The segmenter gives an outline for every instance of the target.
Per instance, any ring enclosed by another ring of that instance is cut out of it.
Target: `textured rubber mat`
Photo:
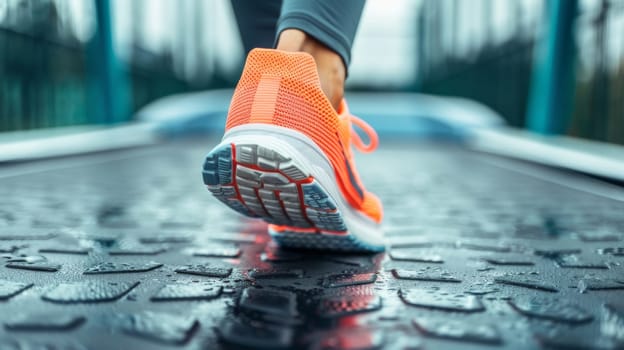
[[[387,252],[375,254],[346,254],[278,249],[270,240],[264,224],[238,215],[207,193],[200,175],[205,154],[215,142],[210,140],[0,168],[0,349],[192,349],[249,348],[272,349],[498,349],[546,348],[563,349],[616,349],[624,347],[624,203],[590,193],[597,189],[607,194],[622,191],[583,178],[474,154],[449,145],[397,143],[383,146],[377,153],[357,159],[365,184],[382,198],[386,209]]]

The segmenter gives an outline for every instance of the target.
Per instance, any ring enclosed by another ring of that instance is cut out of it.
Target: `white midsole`
[[[354,235],[364,243],[377,246],[384,245],[382,229],[380,225],[365,215],[354,209],[346,202],[338,187],[331,164],[322,151],[312,140],[302,133],[283,127],[264,124],[247,124],[242,126],[234,127],[226,132],[219,146],[229,144],[256,144],[273,150],[287,157],[291,158],[295,165],[305,173],[314,177],[336,204],[350,233]]]

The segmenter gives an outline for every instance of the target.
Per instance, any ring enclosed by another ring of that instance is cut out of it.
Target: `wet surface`
[[[139,284],[138,282],[132,283],[94,281],[92,282],[85,282],[63,283],[57,285],[51,289],[46,293],[42,295],[42,299],[47,301],[61,303],[81,303],[108,302],[116,300],[122,297]]]
[[[485,311],[485,308],[478,296],[462,294],[454,294],[451,292],[437,287],[429,289],[401,289],[399,293],[400,297],[407,305],[425,308],[456,312],[464,312],[468,313]]]
[[[175,283],[166,285],[150,298],[151,301],[172,301],[195,300],[207,300],[217,298],[222,293],[222,286],[214,286],[204,283],[191,284],[179,283]]]
[[[474,349],[575,348],[616,349],[624,347],[624,204],[491,165],[492,159],[443,146],[392,144],[358,161],[366,185],[381,196],[386,208],[387,253],[352,255],[285,250],[272,245],[264,224],[243,219],[211,198],[201,184],[199,166],[209,143],[188,143],[7,168],[22,175],[6,177],[0,167],[0,349],[50,348],[69,349],[221,349]]]
[[[498,344],[502,343],[502,339],[496,327],[492,325],[484,324],[473,324],[469,322],[446,319],[424,318],[416,318],[413,323],[421,332],[425,337],[434,337],[471,343]]]
[[[165,313],[147,311],[134,314],[117,314],[110,317],[109,322],[111,329],[120,331],[132,336],[134,336],[158,343],[180,345],[185,343],[190,339],[198,324],[197,320],[191,316],[176,315]]]
[[[63,313],[27,313],[17,315],[10,320],[5,322],[4,325],[8,330],[37,331],[51,332],[54,331],[68,331],[76,328],[83,324],[86,319],[84,316],[74,315]]]
[[[520,313],[526,316],[531,317],[547,319],[557,322],[568,323],[585,323],[593,321],[593,316],[579,306],[569,303],[559,301],[559,299],[551,298],[525,298],[519,297],[514,300],[510,300],[510,305]]]

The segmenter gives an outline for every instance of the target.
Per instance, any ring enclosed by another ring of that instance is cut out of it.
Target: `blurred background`
[[[510,125],[545,133],[563,134],[624,145],[624,0],[394,0],[391,7],[384,0],[368,0],[355,44],[348,85],[352,91],[401,91],[464,97],[481,102],[500,114]],[[93,124],[112,124],[132,120],[135,112],[150,102],[167,95],[234,86],[240,72],[244,54],[229,0],[0,0],[0,132]],[[556,125],[543,125],[544,114],[556,114]]]

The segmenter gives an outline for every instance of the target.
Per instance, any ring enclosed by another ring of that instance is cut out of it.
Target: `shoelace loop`
[[[351,132],[351,143],[360,151],[364,153],[369,153],[374,151],[378,147],[379,141],[378,136],[375,130],[367,123],[361,119],[349,113],[349,117],[352,123],[353,124],[361,129],[365,133],[369,140],[369,144],[365,144],[360,136],[352,125]]]

